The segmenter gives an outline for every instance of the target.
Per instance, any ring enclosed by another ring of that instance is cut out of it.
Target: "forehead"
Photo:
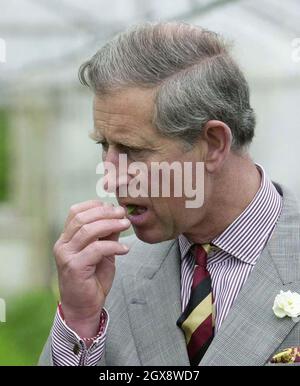
[[[155,134],[156,130],[152,122],[154,109],[154,91],[135,88],[131,88],[117,92],[112,95],[101,97],[95,95],[93,108],[94,116],[94,121],[95,131],[104,136],[113,140],[116,137],[120,138],[122,137],[135,134],[142,138],[148,139]]]

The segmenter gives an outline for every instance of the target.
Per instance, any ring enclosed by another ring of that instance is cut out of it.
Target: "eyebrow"
[[[135,145],[127,143],[114,142],[115,145],[125,148],[135,150],[153,150],[153,148],[148,147],[141,145]],[[106,140],[98,130],[95,130],[89,134],[89,136],[91,139],[100,143],[105,143],[106,141]]]

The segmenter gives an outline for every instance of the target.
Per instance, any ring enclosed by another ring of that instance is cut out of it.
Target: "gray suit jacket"
[[[125,241],[131,243],[130,252],[125,256],[117,257],[117,273],[106,303],[110,316],[110,323],[108,328],[105,355],[99,363],[100,366],[128,366],[132,365],[143,366],[188,366],[189,362],[183,333],[175,324],[181,313],[180,280],[180,254],[177,239],[156,244],[147,244],[132,236]],[[265,365],[273,354],[285,348],[300,346],[300,323],[295,323],[289,318],[278,319],[273,313],[272,308],[275,297],[281,290],[285,291],[290,290],[300,293],[300,216],[296,201],[285,188],[277,186],[283,192],[283,210],[272,237],[264,249],[253,270],[234,303],[229,313],[202,360],[200,365],[224,365],[229,366],[252,365]],[[52,365],[50,336],[40,359],[39,365]]]

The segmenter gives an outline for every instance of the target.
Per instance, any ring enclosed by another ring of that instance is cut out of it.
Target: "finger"
[[[120,236],[120,233],[122,232],[115,232],[109,235],[104,238],[98,237],[99,242],[100,241],[103,240],[107,240],[118,241]]]
[[[121,232],[115,232],[109,235],[104,238],[106,240],[118,241],[120,236]],[[99,239],[100,241],[104,239],[102,237],[98,237],[98,241]],[[124,211],[125,213],[125,210]]]
[[[99,207],[103,205],[103,202],[102,202],[98,200],[91,200],[87,201],[75,204],[71,206],[68,216],[65,222],[64,229],[65,230],[72,219],[79,213],[83,211],[85,211],[94,207]]]
[[[115,207],[111,206],[105,205],[95,207],[78,213],[72,218],[64,232],[64,234],[62,238],[64,242],[69,242],[76,233],[82,226],[104,219],[121,219],[125,216],[125,212],[124,208],[120,207]]]
[[[87,266],[95,266],[101,262],[103,258],[107,258],[116,255],[123,255],[128,253],[129,247],[126,245],[116,241],[104,240],[106,241],[96,241],[90,244],[79,253],[76,258],[82,265]]]
[[[113,233],[124,231],[124,230],[129,228],[131,224],[128,219],[104,219],[106,220],[101,220],[88,224],[83,225],[75,234],[71,240],[67,244],[69,251],[79,252],[89,244],[99,238],[103,238],[109,236]]]

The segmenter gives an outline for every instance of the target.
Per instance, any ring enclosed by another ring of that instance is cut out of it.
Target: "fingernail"
[[[123,220],[119,220],[121,225],[127,226],[130,225],[130,221],[127,219],[121,219]]]
[[[129,249],[129,247],[127,245],[123,244],[122,245],[123,249],[126,251],[130,250]]]

